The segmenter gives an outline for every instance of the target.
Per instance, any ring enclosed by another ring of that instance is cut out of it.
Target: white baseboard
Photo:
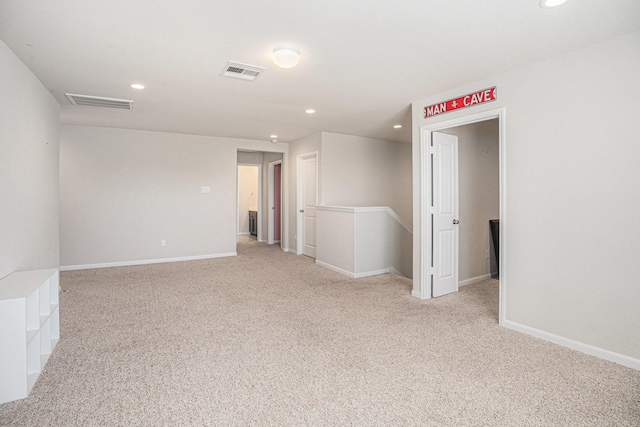
[[[419,291],[413,290],[412,290],[411,294],[412,296],[423,300],[430,299],[431,297],[430,295],[425,297],[423,297]]]
[[[89,269],[114,267],[152,264],[174,262],[198,260],[216,258],[233,256],[237,256],[237,252],[225,253],[183,257],[144,260],[128,261],[107,263],[87,264],[82,265],[60,266],[59,271],[67,271]]]
[[[389,267],[388,270],[389,273],[400,276],[405,277],[407,277],[398,270],[397,269],[393,267]]]
[[[376,270],[365,272],[359,273],[355,273],[354,278],[360,278],[367,277],[384,274],[390,273],[389,268],[385,268],[385,269]]]
[[[249,232],[238,232],[238,235],[244,235],[242,236],[247,235],[251,235],[251,233]]]
[[[538,338],[593,356],[603,359],[640,371],[640,360],[587,344],[540,330],[508,320],[504,320],[501,326]]]
[[[355,273],[349,271],[332,265],[318,260],[316,259],[315,263],[320,266],[339,273],[347,276],[353,278],[355,278]]]
[[[347,276],[353,278],[361,278],[384,274],[390,273],[398,275],[404,277],[398,270],[392,267],[387,268],[383,269],[375,270],[365,272],[357,273],[346,270],[316,259],[315,263],[320,266],[331,270]]]
[[[491,278],[491,274],[487,274],[483,275],[464,280],[459,282],[458,285],[460,287],[466,286],[475,283]]]

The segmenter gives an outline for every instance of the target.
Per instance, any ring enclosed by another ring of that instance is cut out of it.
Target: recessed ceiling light
[[[551,8],[559,6],[565,3],[568,0],[541,0],[539,4],[541,8]]]
[[[397,129],[402,128],[402,125],[394,125],[393,128]]]
[[[145,86],[141,84],[137,83],[133,83],[135,84],[131,84],[130,87],[135,89],[139,89],[140,90],[145,88]]]
[[[277,65],[282,68],[290,68],[295,67],[299,63],[300,59],[300,54],[298,49],[290,46],[279,46],[273,49],[272,58],[273,62]]]
[[[304,111],[306,112],[304,113],[311,114],[312,114],[316,112],[314,109],[308,109]]]

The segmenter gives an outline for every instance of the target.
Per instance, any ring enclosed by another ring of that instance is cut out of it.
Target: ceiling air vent
[[[111,98],[65,93],[66,96],[73,105],[84,106],[88,106],[110,108],[132,110],[133,100],[130,100]]]
[[[246,80],[253,81],[266,69],[262,67],[229,61],[220,75],[230,77]]]

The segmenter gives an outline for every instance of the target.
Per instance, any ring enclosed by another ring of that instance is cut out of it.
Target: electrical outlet
[[[487,261],[490,257],[490,251],[488,250],[486,250],[485,255],[485,259],[487,259]]]
[[[162,247],[166,246],[166,239],[161,239],[161,242],[160,243]]]

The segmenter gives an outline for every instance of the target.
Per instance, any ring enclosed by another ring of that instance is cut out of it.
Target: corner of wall
[[[0,278],[14,271],[30,269],[55,268],[59,267],[59,210],[58,206],[59,192],[59,104],[33,73],[19,59],[4,42],[0,41],[0,58],[3,65],[3,75],[0,81],[0,91],[3,95],[0,101],[0,117],[5,125],[0,127],[0,182],[5,183],[2,187],[2,208],[0,212],[0,224],[7,228],[0,242]]]

